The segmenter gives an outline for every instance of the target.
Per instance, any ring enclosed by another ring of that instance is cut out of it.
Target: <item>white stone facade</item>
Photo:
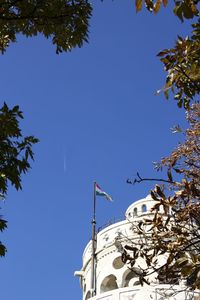
[[[75,272],[75,275],[80,276],[80,281],[83,292],[83,300],[133,300],[168,300],[166,299],[175,300],[196,299],[200,299],[198,294],[182,292],[175,293],[184,289],[181,285],[173,285],[173,289],[170,285],[164,284],[160,284],[157,279],[156,273],[149,278],[151,285],[146,285],[141,287],[138,277],[134,272],[128,269],[127,265],[121,261],[121,253],[120,251],[123,245],[128,241],[138,240],[138,235],[133,230],[133,223],[138,221],[147,216],[152,216],[151,209],[155,204],[155,202],[149,195],[147,197],[136,202],[129,206],[125,214],[125,220],[111,225],[100,231],[97,235],[96,258],[96,295],[91,297],[91,263],[92,241],[89,242],[86,247],[83,254],[83,265],[81,271]],[[135,266],[144,266],[145,262],[140,259],[138,259]]]

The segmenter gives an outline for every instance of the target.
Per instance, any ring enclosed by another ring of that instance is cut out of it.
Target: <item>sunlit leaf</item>
[[[154,13],[157,13],[160,9],[162,2],[162,0],[156,0],[155,4],[154,5]]]
[[[143,0],[136,0],[135,2],[136,8],[136,12],[139,12],[142,8],[142,6]]]

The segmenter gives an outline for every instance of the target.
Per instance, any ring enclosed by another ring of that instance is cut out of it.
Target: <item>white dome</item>
[[[82,269],[74,274],[80,277],[81,286],[83,290],[83,300],[126,300],[131,299],[138,300],[142,299],[147,300],[166,299],[161,296],[161,291],[165,296],[167,292],[171,293],[167,299],[180,300],[185,299],[185,295],[182,286],[176,285],[173,286],[173,290],[171,290],[171,286],[166,283],[164,284],[157,279],[157,273],[148,278],[152,286],[141,287],[138,274],[134,270],[130,270],[126,264],[121,259],[121,254],[123,251],[123,246],[133,241],[138,242],[138,232],[133,230],[133,226],[146,217],[147,214],[150,219],[153,215],[152,209],[157,202],[152,199],[151,195],[147,195],[147,197],[134,202],[126,209],[126,219],[108,226],[97,233],[96,238],[95,251],[95,255],[93,258],[92,255],[92,241],[89,242],[84,251],[83,256],[83,262]],[[141,258],[138,258],[135,267],[138,268],[146,265],[145,261]],[[92,285],[91,283],[92,273],[96,284]],[[159,256],[159,261],[165,260],[166,256]],[[170,295],[175,293],[173,292],[178,291],[177,295],[171,297]],[[92,270],[92,257],[95,263]],[[163,213],[163,208],[160,208],[159,212]],[[191,297],[190,299],[195,299]]]
[[[133,218],[137,216],[142,216],[140,215],[151,213],[152,206],[153,207],[156,203],[156,201],[152,199],[151,195],[150,194],[146,196],[146,198],[141,199],[131,204],[126,211],[125,215],[127,220],[128,219]]]

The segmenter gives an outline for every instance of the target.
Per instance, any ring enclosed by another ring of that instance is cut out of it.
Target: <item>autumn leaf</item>
[[[164,6],[165,8],[168,4],[168,0],[164,0],[162,1]]]
[[[160,9],[162,1],[163,0],[157,0],[154,5],[154,13],[157,13]]]
[[[136,4],[135,2],[136,8],[136,12],[139,12],[142,8],[142,4],[143,0],[136,0]]]

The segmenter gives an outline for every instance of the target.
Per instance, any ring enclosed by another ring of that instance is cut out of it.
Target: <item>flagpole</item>
[[[92,228],[92,248],[91,265],[91,295],[92,297],[96,295],[96,275],[95,268],[96,250],[96,182],[94,182],[94,187],[93,204],[93,211]]]

